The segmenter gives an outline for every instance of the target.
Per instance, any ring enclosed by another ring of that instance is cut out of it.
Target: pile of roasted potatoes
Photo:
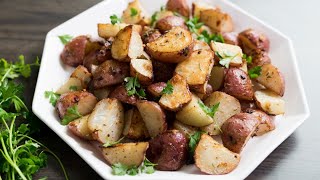
[[[270,43],[268,37],[252,29],[247,29],[239,33],[234,32],[234,23],[231,16],[219,8],[200,3],[193,3],[190,9],[185,0],[169,0],[165,6],[151,16],[147,14],[138,0],[131,1],[121,16],[111,15],[111,23],[98,24],[99,40],[93,40],[88,36],[77,36],[66,44],[60,58],[64,64],[75,67],[68,81],[55,92],[60,95],[55,107],[60,118],[67,121],[70,131],[81,138],[100,142],[102,152],[108,164],[113,165],[118,163],[128,166],[139,166],[146,158],[155,165],[156,170],[171,171],[178,170],[187,163],[194,163],[200,171],[209,174],[226,174],[234,170],[239,163],[242,151],[251,137],[263,135],[275,129],[274,116],[284,114],[285,103],[282,97],[285,91],[285,82],[280,70],[272,64],[268,54]],[[193,134],[200,133],[196,139]],[[221,138],[222,142],[216,141]]]

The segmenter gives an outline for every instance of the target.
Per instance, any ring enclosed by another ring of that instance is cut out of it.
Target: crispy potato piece
[[[212,49],[215,53],[219,53],[224,59],[226,55],[234,57],[231,60],[229,65],[235,67],[239,67],[241,66],[243,62],[242,58],[243,54],[241,48],[238,46],[222,43],[212,41],[210,45]],[[220,60],[218,56],[215,56],[215,60],[219,62]]]
[[[70,77],[76,78],[80,80],[81,80],[81,81],[83,85],[83,87],[87,87],[88,84],[91,80],[91,73],[83,66],[81,65],[77,67],[73,72]]]
[[[78,112],[83,116],[88,114],[91,113],[97,102],[97,101],[96,97],[92,94],[88,92],[84,91],[76,91],[72,92],[69,92],[61,95],[59,99],[56,104],[56,109],[60,118],[63,119],[66,114],[68,108],[75,106],[77,106]]]
[[[168,16],[161,19],[156,22],[156,28],[160,30],[160,32],[164,33],[165,32],[170,30],[174,27],[180,27],[186,29],[188,29],[186,25],[185,26],[185,21],[182,17],[176,16]]]
[[[221,11],[219,8],[209,9],[200,11],[200,21],[210,27],[213,32],[218,32],[222,33],[227,32],[232,32],[234,27],[233,26],[233,21],[230,15]]]
[[[106,39],[110,38],[111,37],[115,37],[118,33],[121,30],[127,26],[129,25],[124,23],[108,24],[103,24],[99,23],[98,26],[98,33],[99,37]]]
[[[274,66],[271,64],[266,64],[261,67],[261,75],[256,78],[257,82],[261,84],[267,88],[273,91],[277,94],[281,96],[283,96],[285,91],[285,81],[283,76],[279,69]]]
[[[213,89],[211,85],[206,83],[206,88],[204,93],[195,93],[201,100],[205,100],[207,98],[211,95],[212,92],[213,94]]]
[[[160,97],[162,94],[163,89],[168,85],[164,82],[159,82],[157,83],[152,84],[147,87],[147,92],[151,94],[154,97]]]
[[[230,118],[225,122],[224,123],[221,128],[222,130],[221,138],[224,146],[230,150],[237,153],[240,153],[250,138],[251,138],[260,122],[254,115],[247,113],[238,113]]]
[[[93,94],[99,99],[97,100],[101,100],[107,98],[112,91],[113,91],[114,87],[110,86],[109,86],[102,88],[93,90]]]
[[[154,80],[156,82],[166,82],[172,78],[173,76],[174,71],[176,67],[176,64],[170,63],[164,63],[159,61],[153,60],[152,61],[153,68]]]
[[[234,115],[240,113],[241,111],[241,107],[239,101],[235,98],[223,92],[215,91],[217,92],[212,93],[204,102],[206,106],[211,107],[218,103],[219,103],[219,107],[216,112],[213,118],[214,121],[215,122],[207,126],[201,127],[201,130],[207,132],[211,135],[219,135],[221,132],[221,127],[224,122]]]
[[[251,54],[252,58],[252,62],[253,63],[249,64],[249,68],[255,67],[258,66],[263,66],[265,64],[271,64],[271,60],[267,52],[259,50],[257,50],[252,53]]]
[[[56,92],[58,94],[62,94],[74,91],[80,90],[80,91],[84,89],[86,89],[81,85],[83,85],[80,79],[76,78],[74,78],[70,77]]]
[[[89,43],[89,38],[86,36],[78,36],[70,41],[70,42],[66,44],[64,48],[62,54],[61,52],[60,58],[63,63],[71,66],[76,67],[79,65],[83,64],[83,60],[86,54],[86,48],[88,41]]]
[[[224,83],[225,73],[225,68],[220,66],[214,66],[211,71],[210,79],[209,79],[208,83],[212,86],[213,90],[213,91],[217,91],[218,90],[222,88],[220,87],[222,87]]]
[[[222,37],[224,38],[224,42],[227,44],[229,44],[238,46],[239,45],[238,38],[238,34],[234,32],[224,32],[226,33],[222,33]]]
[[[88,121],[88,126],[91,132],[94,139],[102,143],[110,142],[114,142],[120,139],[124,126],[124,110],[122,105],[120,101],[116,99],[107,98],[100,101],[98,103],[95,107],[93,111],[90,115]]]
[[[111,49],[112,57],[117,60],[126,62],[130,62],[130,59],[133,59],[138,57],[142,55],[143,51],[143,43],[141,39],[141,37],[137,29],[132,25],[128,25],[130,26],[127,26],[123,29],[119,31],[114,40]]]
[[[254,115],[260,122],[260,123],[257,127],[253,135],[254,136],[260,136],[275,129],[274,119],[268,115],[264,112],[259,110],[249,108],[245,110],[245,112]]]
[[[160,30],[154,29],[150,29],[148,30],[147,30],[143,33],[142,38],[143,43],[146,44],[150,42],[152,42],[159,38],[162,34],[158,31]]]
[[[123,143],[117,144],[111,147],[106,147],[102,148],[102,152],[104,157],[109,164],[112,165],[117,163],[121,163],[122,165],[129,166],[134,166],[139,167],[144,160],[146,152],[149,146],[149,142],[140,142],[136,143]]]
[[[166,9],[174,12],[177,12],[183,16],[188,17],[190,16],[190,10],[189,8],[186,0],[168,0],[167,4],[166,5]]]
[[[179,130],[180,132],[184,134],[186,138],[188,138],[192,135],[197,131],[200,130],[196,127],[187,125],[177,120],[176,119],[173,123],[173,129]]]
[[[195,161],[195,165],[204,173],[218,175],[230,173],[232,171],[237,167],[240,161],[240,155],[232,152],[230,151],[221,144],[220,144],[207,134],[203,134],[196,148],[194,157]]]
[[[163,94],[160,99],[159,102],[160,105],[164,108],[171,111],[177,111],[183,107],[186,104],[191,101],[191,94],[188,87],[186,80],[181,76],[177,74],[170,80],[171,85],[172,83],[173,88],[173,92],[170,94]]]
[[[130,105],[135,105],[138,99],[138,97],[134,95],[130,96],[129,96],[127,91],[124,85],[121,85],[117,87],[109,94],[109,98],[113,98],[117,99],[123,103],[132,104]]]
[[[256,31],[252,29],[247,29],[239,34],[238,39],[239,39],[239,43],[244,53],[249,54],[253,51],[258,50],[264,51],[268,52],[270,47],[270,42],[268,38],[262,33]]]
[[[224,89],[225,92],[239,99],[246,100],[253,100],[253,90],[251,80],[248,75],[247,73],[240,69],[236,68],[229,68],[225,76]]]
[[[278,95],[272,91],[268,90],[259,90],[261,91],[256,91],[254,94],[254,96],[257,106],[267,113],[269,114],[276,115],[284,114],[285,112],[285,101]]]
[[[195,40],[194,43],[193,51],[203,50],[207,50],[211,51],[211,48],[210,47],[206,42],[198,40]]]
[[[162,133],[167,130],[166,116],[163,110],[162,109],[157,103],[149,101],[138,101],[136,105],[138,109],[147,128],[148,132],[151,137],[154,137]]]
[[[87,115],[70,122],[68,125],[69,130],[74,134],[79,137],[88,140],[92,140],[91,132],[88,127],[88,119],[89,115]]]
[[[183,61],[188,58],[192,51],[193,47],[193,39],[191,33],[187,30],[180,27],[174,27],[169,31],[165,34],[154,41],[146,44],[146,52],[152,57],[157,60],[162,62],[173,63],[178,63]]]
[[[150,137],[147,129],[138,109],[134,107],[134,108],[131,109],[125,112],[125,126],[122,134],[128,138],[133,139],[142,139]]]
[[[193,17],[197,17],[200,18],[201,11],[207,10],[209,9],[213,9],[215,8],[205,3],[199,2],[192,2],[192,15]]]
[[[148,85],[152,83],[153,79],[153,69],[152,62],[151,60],[143,59],[132,59],[130,62],[130,75],[133,77],[137,77],[139,81],[142,85]]]
[[[148,17],[146,12],[142,6],[139,0],[133,0],[135,1],[130,2],[127,7],[123,12],[122,17],[123,22],[129,24],[139,24],[144,26],[150,24],[150,18]],[[132,10],[133,8],[136,12],[136,14],[132,14]]]
[[[206,114],[200,106],[199,103],[201,101],[200,98],[193,94],[192,95],[192,100],[178,112],[176,114],[176,119],[183,123],[187,125],[198,127],[200,127],[208,125],[214,122],[213,119],[213,118]]]

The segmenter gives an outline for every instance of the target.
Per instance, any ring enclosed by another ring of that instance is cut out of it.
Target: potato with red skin
[[[164,33],[165,32],[172,29],[174,27],[181,27],[185,29],[187,29],[187,26],[185,25],[185,21],[182,17],[176,16],[168,16],[159,20],[156,24],[156,28],[160,30],[160,32]]]
[[[95,89],[99,89],[108,86],[119,84],[123,82],[125,77],[128,77],[129,75],[130,68],[128,63],[121,62],[114,60],[108,60],[103,63],[97,68],[93,74],[93,86]]]
[[[164,82],[159,82],[157,83],[152,84],[147,87],[147,92],[150,94],[154,97],[160,97],[162,94],[163,89],[168,85]]]
[[[82,117],[81,117],[75,120],[70,122],[68,125],[69,130],[75,135],[83,139],[88,140],[93,140],[91,133],[91,132],[88,127],[88,119],[89,115],[87,115]]]
[[[221,128],[222,131],[221,138],[224,146],[230,150],[236,153],[240,153],[247,142],[251,137],[260,123],[256,116],[248,113],[238,113],[230,118],[226,121],[224,123]]]
[[[222,37],[223,37],[225,43],[233,45],[237,45],[237,47],[239,43],[238,40],[238,34],[234,32],[224,32],[226,33],[222,33]]]
[[[174,171],[179,169],[185,164],[187,157],[187,139],[184,134],[176,130],[165,131],[164,133],[157,136],[149,141],[149,147],[147,151],[146,156],[151,162],[157,164],[155,167],[157,170],[168,171]]]
[[[246,100],[253,100],[253,92],[252,83],[247,73],[240,69],[236,68],[230,68],[227,72],[225,76],[224,89],[225,92],[239,99]]]
[[[86,36],[78,36],[65,45],[63,51],[60,56],[61,61],[65,64],[68,65],[75,67],[76,67],[83,64],[83,60],[86,54],[86,46],[89,41],[88,37]]]
[[[260,136],[275,129],[274,119],[264,112],[260,110],[249,108],[245,110],[245,112],[254,115],[260,122],[260,123],[257,127],[253,135],[254,136]]]
[[[210,84],[206,84],[206,89],[205,93],[196,93],[197,96],[202,100],[204,100],[208,97],[213,93],[213,89],[211,85]]]
[[[250,54],[252,57],[252,63],[248,63],[248,67],[251,68],[258,66],[262,66],[266,64],[270,64],[271,62],[271,60],[267,52],[259,50],[257,50],[255,51]]]
[[[238,38],[240,46],[245,54],[249,54],[254,50],[259,50],[268,52],[270,47],[270,42],[267,36],[262,33],[256,31],[252,29],[247,29],[239,34]]]
[[[133,105],[135,105],[138,99],[135,95],[129,96],[127,91],[124,85],[121,85],[117,87],[109,94],[109,98],[113,98],[117,99],[122,102],[125,103]]]
[[[166,9],[170,11],[176,12],[182,15],[182,16],[189,17],[190,15],[190,10],[189,8],[186,0],[168,0],[167,4],[166,5]]]
[[[154,29],[148,29],[150,30],[146,30],[141,37],[144,44],[146,44],[150,42],[153,42],[154,41],[162,35],[159,31],[160,30]]]
[[[176,67],[176,64],[170,63],[166,63],[154,60],[152,62],[154,77],[154,82],[166,82],[172,78],[173,76],[174,71]]]

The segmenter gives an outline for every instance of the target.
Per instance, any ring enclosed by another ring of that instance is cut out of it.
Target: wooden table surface
[[[320,4],[315,1],[304,3],[300,1],[284,0],[280,1],[276,0],[262,1],[264,0],[234,0],[235,3],[289,35],[293,40],[296,49],[303,81],[305,86],[310,107],[312,113],[315,112],[302,126],[285,141],[270,155],[263,162],[247,179],[320,179],[320,173],[320,136],[317,134],[320,126],[320,118],[319,113],[316,113],[316,101],[320,100],[319,95],[320,90],[319,81],[319,75],[316,74],[319,64],[319,41],[320,23],[319,25],[320,13],[318,9]],[[74,0],[70,1],[62,0],[0,0],[0,59],[1,57],[11,60],[16,60],[19,54],[26,55],[27,61],[32,62],[36,56],[41,57],[45,36],[48,31],[79,13],[99,2],[99,0]],[[76,153],[48,128],[42,124],[41,131],[36,137],[53,150],[62,160],[72,180],[101,179]],[[48,166],[40,171],[35,177],[35,179],[45,176],[54,180],[64,179],[61,171],[56,162],[51,158],[49,158]],[[26,87],[25,96],[28,105],[30,108],[37,76],[37,71],[34,71],[31,78],[23,81]]]

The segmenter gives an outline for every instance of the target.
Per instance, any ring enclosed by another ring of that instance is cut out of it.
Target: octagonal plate
[[[111,168],[107,165],[99,151],[89,142],[84,141],[76,137],[68,131],[66,126],[62,126],[52,106],[44,96],[45,90],[56,90],[67,80],[73,68],[63,65],[59,59],[63,46],[58,38],[59,35],[68,34],[75,36],[85,34],[94,37],[98,37],[97,32],[97,23],[105,23],[109,21],[109,16],[113,14],[121,15],[122,11],[127,7],[127,0],[108,0],[100,3],[73,18],[53,29],[47,35],[41,65],[32,108],[34,113],[71,147],[77,153],[104,179],[121,179],[129,177],[117,176],[111,175]],[[295,56],[291,42],[286,36],[247,13],[228,1],[222,0],[202,0],[206,3],[219,6],[232,16],[236,27],[235,31],[239,32],[249,27],[265,33],[270,39],[271,43],[270,54],[273,64],[277,66],[283,72],[286,82],[286,92],[284,98],[286,102],[286,115],[276,118],[276,129],[273,131],[260,137],[254,137],[248,143],[241,154],[241,161],[238,167],[234,171],[229,174],[225,175],[214,176],[215,179],[244,179],[280,144],[309,116],[309,111],[299,73]],[[157,171],[152,175],[143,174],[129,178],[134,179],[174,179],[187,176],[191,178],[213,178],[213,176],[200,173],[198,169],[192,166],[185,166],[179,171],[173,172]],[[149,13],[159,10],[160,6],[165,4],[166,0],[149,1],[151,0],[140,0]]]

